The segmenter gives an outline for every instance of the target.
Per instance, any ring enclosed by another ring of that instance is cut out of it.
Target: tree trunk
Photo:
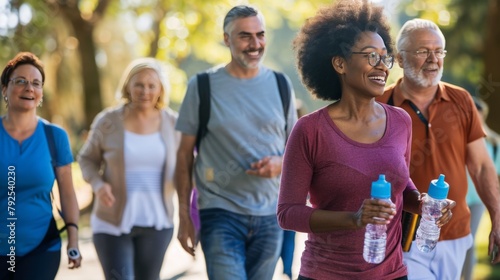
[[[75,35],[79,42],[80,57],[84,97],[85,127],[86,129],[90,128],[90,124],[94,118],[103,108],[101,97],[100,81],[99,70],[96,61],[96,52],[94,44],[93,35],[94,26],[87,22],[81,21],[72,21],[73,28],[75,29]]]
[[[161,34],[160,27],[161,23],[164,18],[166,13],[159,3],[158,2],[156,9],[153,13],[154,13],[154,19],[153,24],[151,29],[154,34],[154,38],[153,39],[150,43],[149,57],[155,57],[158,53],[158,45]]]
[[[480,95],[488,104],[490,109],[487,121],[488,126],[496,132],[500,132],[500,110],[497,109],[500,102],[500,27],[500,0],[490,0],[488,10],[484,51],[485,71],[480,86]]]
[[[55,3],[65,17],[70,23],[72,27],[79,44],[79,50],[81,66],[82,82],[85,118],[84,124],[86,129],[90,128],[90,124],[94,118],[103,108],[101,97],[100,76],[96,61],[96,50],[93,35],[94,30],[97,23],[102,17],[110,1],[110,0],[100,0],[92,16],[87,19],[82,18],[78,5],[78,1],[72,0],[66,1],[56,1]]]

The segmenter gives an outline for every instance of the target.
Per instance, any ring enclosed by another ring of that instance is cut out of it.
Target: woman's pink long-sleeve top
[[[303,117],[296,124],[289,138],[284,156],[280,190],[277,213],[280,226],[285,229],[309,233],[301,260],[300,275],[315,279],[393,279],[407,275],[407,270],[402,260],[401,235],[401,216],[403,205],[403,192],[417,189],[409,177],[409,166],[411,143],[411,120],[406,112],[398,108],[382,104],[386,112],[386,131],[382,138],[375,143],[367,144],[355,142],[342,133],[330,118],[326,107]],[[388,226],[387,235],[386,258],[381,264],[376,265],[365,262],[362,255],[365,229],[349,230],[338,230],[319,234],[313,233],[310,227],[310,218],[315,209],[357,212],[364,199],[370,198],[371,183],[378,179],[379,174],[385,174],[386,178],[392,185],[392,202],[396,205],[397,214]],[[311,206],[305,205],[309,196]]]

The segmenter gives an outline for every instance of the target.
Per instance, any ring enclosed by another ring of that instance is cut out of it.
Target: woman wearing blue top
[[[31,53],[24,52],[17,54],[7,65],[1,74],[2,97],[6,104],[7,112],[0,123],[0,279],[54,279],[59,267],[60,259],[61,240],[52,214],[51,193],[55,178],[58,184],[63,218],[67,226],[68,238],[68,255],[70,268],[80,267],[81,259],[78,248],[78,231],[79,209],[72,181],[71,164],[73,160],[67,134],[63,129],[49,124],[37,117],[36,108],[41,105],[43,98],[44,70],[41,61]],[[55,168],[53,166],[45,125],[52,131],[52,142],[56,151]]]

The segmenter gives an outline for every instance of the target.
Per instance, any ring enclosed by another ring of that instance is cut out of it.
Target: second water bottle
[[[447,205],[446,200],[449,188],[449,184],[444,181],[445,176],[442,173],[437,180],[432,180],[428,190],[428,195],[425,196],[422,208],[422,217],[416,233],[416,241],[418,249],[423,252],[429,252],[434,249],[438,241],[440,233],[440,228],[436,225],[436,221],[442,216],[441,209]]]

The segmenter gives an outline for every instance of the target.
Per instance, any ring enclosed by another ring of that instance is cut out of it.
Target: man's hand
[[[500,246],[500,232],[492,228],[492,230],[489,236],[489,240],[488,253],[491,257],[491,264],[495,264],[500,263],[500,253],[499,255],[498,249]]]
[[[194,257],[195,255],[195,249],[197,245],[198,241],[197,235],[192,221],[188,214],[186,215],[180,215],[179,226],[177,238],[184,250]]]
[[[277,176],[281,174],[282,161],[282,157],[278,156],[267,156],[260,160],[251,164],[251,169],[246,170],[246,174],[262,177],[268,178],[272,178]]]

